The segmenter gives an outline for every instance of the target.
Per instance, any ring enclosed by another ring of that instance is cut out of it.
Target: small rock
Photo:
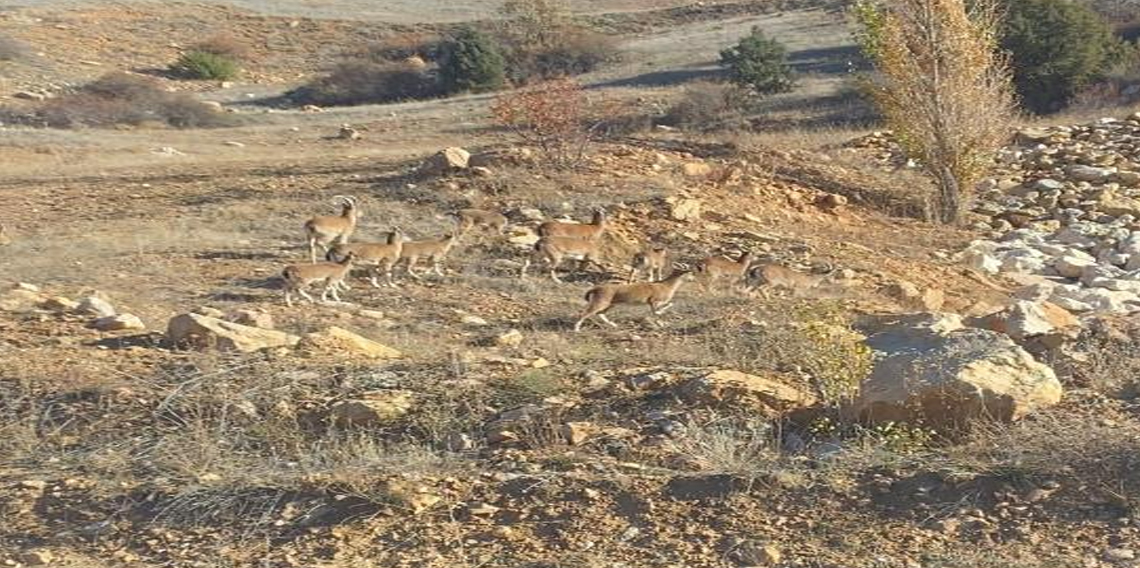
[[[263,329],[275,329],[273,317],[270,313],[258,310],[248,309],[242,309],[233,313],[229,319],[234,322],[240,324]]]
[[[517,347],[522,344],[524,337],[520,331],[516,329],[512,329],[498,336],[495,340],[496,344],[503,347]]]
[[[17,560],[21,563],[27,566],[42,566],[50,564],[55,560],[54,554],[50,551],[45,549],[38,549],[22,552],[17,556]]]
[[[306,352],[330,355],[354,355],[372,359],[393,359],[402,357],[402,352],[339,327],[331,327],[323,331],[307,334],[297,345],[298,349]]]
[[[464,315],[461,319],[461,324],[477,327],[482,327],[490,324],[484,319],[480,317],[472,315]]]
[[[132,314],[121,314],[113,316],[105,317],[95,319],[91,324],[92,327],[101,331],[143,330],[146,328],[141,319]]]
[[[467,513],[472,516],[492,516],[501,510],[501,508],[481,501],[477,501],[469,504],[465,507]]]
[[[701,200],[695,199],[678,199],[671,204],[670,214],[674,220],[685,222],[692,221],[699,221],[701,218],[702,204]]]
[[[572,445],[580,445],[598,433],[598,429],[596,425],[590,422],[566,422],[561,429],[561,433],[566,442]]]
[[[220,351],[254,352],[262,349],[294,346],[300,341],[299,337],[286,333],[247,326],[195,313],[177,315],[169,321],[167,328],[167,340],[174,346],[194,348],[200,350],[214,349]]]
[[[342,401],[330,407],[330,418],[336,424],[347,427],[373,426],[391,422],[405,415],[414,405],[414,393],[402,390],[384,390],[366,393],[357,399]]]
[[[682,165],[682,172],[685,177],[696,178],[701,178],[708,177],[712,172],[712,167],[706,163],[702,162],[688,162]]]
[[[82,299],[76,309],[77,313],[103,318],[113,316],[117,313],[115,309],[110,303],[103,299],[96,296],[89,296]]]

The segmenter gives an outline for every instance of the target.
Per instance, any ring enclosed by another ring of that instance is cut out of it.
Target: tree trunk
[[[940,222],[950,225],[958,223],[961,217],[963,202],[963,198],[959,182],[954,174],[946,167],[942,167],[937,177],[938,193],[937,206],[937,214]]]

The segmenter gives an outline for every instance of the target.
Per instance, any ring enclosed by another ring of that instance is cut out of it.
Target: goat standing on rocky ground
[[[551,279],[558,283],[562,282],[557,275],[557,269],[565,259],[578,259],[577,271],[582,271],[592,262],[597,264],[600,252],[600,241],[591,239],[584,239],[569,237],[547,236],[539,239],[533,247],[531,255],[525,259],[520,272],[520,278],[525,278],[528,270],[533,260],[542,260],[548,268]]]
[[[754,265],[748,272],[746,287],[750,290],[759,292],[763,298],[768,299],[771,289],[785,289],[797,294],[817,288],[831,277],[835,271],[833,266],[827,274],[812,274],[796,270],[774,262],[765,262]]]
[[[456,234],[459,237],[464,237],[471,229],[476,227],[492,231],[496,234],[500,234],[504,233],[508,224],[508,219],[500,212],[478,209],[462,209],[453,214],[457,221]]]
[[[634,282],[639,272],[645,270],[648,281],[658,281],[663,278],[665,268],[668,264],[668,253],[666,247],[655,246],[635,254],[631,263],[631,270],[628,278],[628,282]]]
[[[330,262],[290,265],[284,268],[282,276],[284,282],[285,300],[289,307],[293,307],[292,296],[294,291],[313,304],[314,300],[305,289],[319,282],[322,286],[320,301],[325,303],[330,295],[336,303],[341,301],[339,294],[340,286],[351,270],[356,257],[354,253],[350,252],[339,262]]]
[[[310,219],[304,224],[310,255],[310,262],[317,263],[316,249],[318,245],[327,253],[333,244],[346,244],[356,229],[360,215],[359,209],[355,198],[339,195],[334,197],[334,201],[341,203],[342,209],[340,216],[318,216]]]
[[[600,209],[595,209],[590,224],[571,223],[558,221],[548,221],[539,225],[536,232],[540,237],[570,237],[584,239],[596,240],[600,238],[607,228],[607,219],[604,211]]]
[[[428,259],[432,264],[432,269],[438,276],[444,276],[442,265],[447,255],[456,242],[457,238],[454,234],[446,234],[441,239],[420,241],[411,241],[403,243],[399,258],[405,262],[408,275],[417,280],[422,280],[421,276],[415,272],[415,268],[420,259]]]
[[[733,283],[739,283],[744,280],[750,267],[755,259],[755,255],[751,252],[745,252],[735,261],[722,256],[710,256],[698,262],[695,268],[696,273],[700,279],[704,289],[708,290],[710,283],[723,280]]]
[[[693,279],[693,275],[685,271],[674,271],[669,277],[659,282],[648,282],[629,284],[605,284],[592,288],[585,296],[588,304],[583,314],[574,326],[575,332],[580,331],[583,323],[592,317],[596,316],[610,326],[616,329],[617,325],[608,319],[605,313],[617,304],[646,304],[650,311],[650,321],[656,324],[653,316],[659,316],[672,307],[675,294],[683,283]]]
[[[352,254],[356,256],[358,263],[372,265],[374,268],[370,276],[370,282],[373,287],[379,288],[378,276],[383,272],[386,280],[386,285],[392,287],[396,286],[393,276],[393,267],[400,260],[404,244],[404,234],[400,228],[396,227],[389,233],[385,242],[377,243],[349,243],[334,245],[326,254],[326,259],[333,262],[341,260],[347,255]]]

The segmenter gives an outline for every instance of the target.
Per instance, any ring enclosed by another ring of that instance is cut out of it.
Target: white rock
[[[1069,278],[1079,278],[1086,267],[1096,266],[1096,261],[1091,259],[1086,259],[1071,255],[1067,255],[1055,261],[1052,265],[1059,275]]]
[[[88,296],[81,300],[76,310],[79,314],[89,315],[101,318],[110,317],[116,315],[116,310],[110,303],[96,296]]]

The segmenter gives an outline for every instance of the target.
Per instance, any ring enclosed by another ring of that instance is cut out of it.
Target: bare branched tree
[[[999,50],[999,3],[995,0],[891,0],[887,2],[861,1],[856,12],[862,26],[860,37],[865,52],[875,63],[878,73],[868,84],[876,102],[903,148],[927,170],[938,188],[935,201],[937,220],[949,224],[959,222],[974,186],[993,164],[993,157],[1010,135],[1016,110],[1009,66],[1005,55]]]

